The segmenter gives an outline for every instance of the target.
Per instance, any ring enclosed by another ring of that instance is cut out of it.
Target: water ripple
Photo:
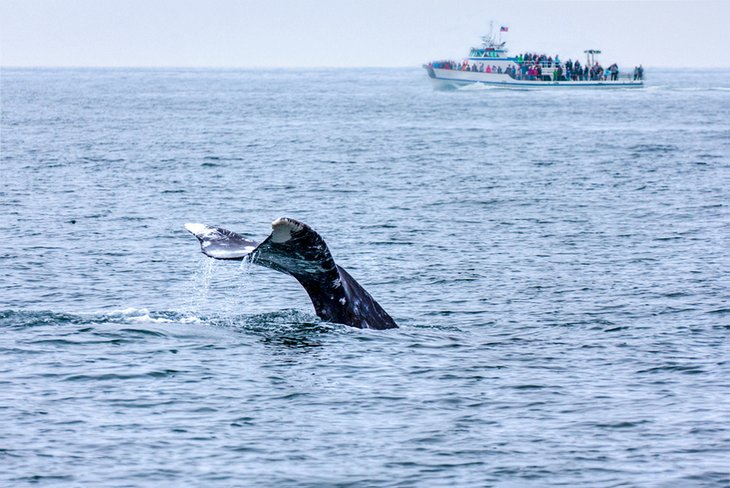
[[[37,70],[2,69],[2,185],[0,189],[3,289],[0,299],[0,485],[97,486],[596,486],[729,486],[728,349],[728,234],[730,101],[726,71],[652,72],[650,86],[639,92],[515,92],[472,88],[445,93],[431,90],[422,70],[191,70],[187,69]],[[320,322],[302,288],[291,277],[239,263],[207,261],[181,224],[192,220],[225,226],[257,240],[267,237],[272,219],[286,215],[309,222],[325,236],[336,259],[393,315],[401,328],[380,333]]]

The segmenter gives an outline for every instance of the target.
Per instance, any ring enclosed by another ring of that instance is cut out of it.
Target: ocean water
[[[0,236],[0,486],[267,486],[728,487],[730,479],[730,71],[648,71],[647,88],[637,91],[519,92],[470,87],[450,92],[434,91],[422,69],[397,70],[3,69],[0,73]],[[303,289],[291,278],[264,268],[205,259],[183,223],[198,222],[222,226],[259,240],[268,236],[271,222],[282,215],[307,222],[324,236],[337,262],[348,270],[400,324],[399,330],[372,331],[319,322]]]

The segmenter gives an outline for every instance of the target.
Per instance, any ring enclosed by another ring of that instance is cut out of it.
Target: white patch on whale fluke
[[[292,221],[286,218],[280,218],[272,222],[272,229],[271,240],[275,243],[283,243],[291,239],[293,232],[301,231],[303,227],[299,224]]]
[[[190,232],[196,236],[200,237],[202,238],[212,233],[210,232],[215,232],[215,229],[203,224],[197,223],[186,223],[184,227]]]
[[[234,248],[236,249],[218,249],[206,250],[205,254],[211,257],[223,259],[231,259],[243,257],[251,253],[256,247],[251,246],[247,246],[242,249]]]
[[[200,242],[203,253],[210,257],[221,259],[235,259],[242,258],[252,253],[257,247],[251,245],[245,246],[241,246],[236,237],[232,237],[223,233],[219,229],[202,224],[194,223],[189,223],[184,226],[189,232],[193,233]]]

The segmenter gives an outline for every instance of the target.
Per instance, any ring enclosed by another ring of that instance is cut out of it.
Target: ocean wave
[[[490,90],[501,89],[500,87],[487,85],[479,82],[467,85],[458,88],[457,91],[477,91]]]
[[[322,323],[317,317],[295,310],[285,310],[276,312],[256,314],[215,314],[205,315],[182,311],[152,311],[146,308],[130,308],[71,313],[46,310],[0,310],[0,327],[26,328],[46,326],[109,324],[125,325],[134,324],[198,324],[249,328],[273,328],[291,326],[319,327]]]

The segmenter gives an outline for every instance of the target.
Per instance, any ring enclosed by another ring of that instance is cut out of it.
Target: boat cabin
[[[471,48],[469,56],[470,59],[491,58],[500,58],[505,56],[508,50],[492,47],[483,47],[481,48]]]

